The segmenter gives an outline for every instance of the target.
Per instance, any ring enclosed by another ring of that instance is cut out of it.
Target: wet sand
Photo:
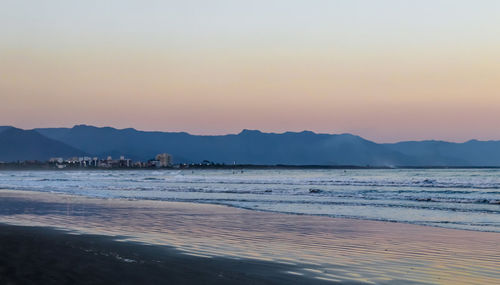
[[[297,266],[251,260],[238,260],[223,258],[207,258],[185,255],[170,247],[149,245],[130,242],[118,242],[109,236],[86,235],[74,235],[47,228],[0,225],[0,284],[293,284],[327,284],[326,281],[315,280],[304,276],[295,276],[287,273]]]
[[[222,283],[260,283],[321,282],[396,284],[407,283],[448,284],[500,284],[500,234],[437,228],[407,224],[257,212],[221,206],[157,201],[138,201],[98,199],[56,194],[22,191],[0,190],[0,222],[26,227],[10,227],[3,236],[1,251],[14,252],[8,244],[24,234],[23,252],[28,256],[52,256],[58,260],[47,263],[20,258],[16,266],[29,268],[30,272],[51,268],[50,264],[64,264],[64,260],[72,260],[77,269],[102,262],[102,266],[95,266],[112,276],[120,277],[117,272],[137,267],[137,277],[124,278],[134,284],[143,273],[152,270],[150,274],[159,278],[174,278],[183,283]],[[177,267],[149,263],[127,262],[123,260],[156,260],[170,257],[174,265],[186,259],[189,266]],[[66,252],[64,240],[70,239],[82,245],[68,257],[58,258],[58,251]],[[78,258],[78,250],[90,250],[94,259]],[[134,257],[133,253],[144,251],[159,254],[159,256],[142,255]],[[57,266],[50,272],[59,272],[63,277],[66,271]],[[104,281],[114,281],[114,277],[105,280],[102,275],[94,275]],[[37,247],[48,248],[47,252],[36,251]],[[218,279],[218,272],[230,279]],[[1,276],[6,276],[4,267],[0,267]],[[66,232],[48,230],[47,227],[60,229]],[[11,264],[4,257],[1,264]],[[92,245],[99,248],[93,252]],[[40,245],[35,243],[46,241]]]

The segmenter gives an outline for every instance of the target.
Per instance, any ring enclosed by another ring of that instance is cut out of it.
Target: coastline
[[[305,276],[318,280],[361,283],[365,282],[388,283],[397,281],[407,283],[494,283],[500,281],[500,260],[494,256],[500,249],[500,234],[448,229],[406,224],[313,216],[259,212],[217,205],[156,201],[89,198],[68,195],[26,191],[0,190],[0,223],[63,229],[75,233],[80,233],[83,241],[88,234],[113,237],[117,240],[154,246],[169,247],[197,258],[228,258],[232,260],[241,260],[300,265],[285,276]]]
[[[92,167],[68,167],[60,169],[50,165],[42,163],[38,164],[29,164],[27,165],[15,163],[0,163],[0,170],[5,171],[20,171],[25,170],[34,171],[38,170],[43,171],[122,171],[127,170],[134,171],[138,170],[143,171],[172,170],[253,170],[299,170],[303,169],[312,170],[316,169],[320,170],[325,169],[367,170],[394,169],[480,169],[500,169],[500,166],[492,165],[439,165],[435,166],[431,165],[416,166],[412,165],[397,165],[393,166],[381,165],[331,165],[288,165],[284,164],[268,165],[251,164],[219,165],[204,165],[194,164],[181,167],[179,166],[174,166],[155,168],[115,167],[106,168]]]

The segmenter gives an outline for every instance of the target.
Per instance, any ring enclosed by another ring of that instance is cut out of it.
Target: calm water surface
[[[500,232],[500,169],[419,169],[349,170],[218,170],[100,171],[0,171],[0,188],[64,193],[95,197],[177,201],[218,204],[255,210],[300,214],[321,215],[372,220],[391,221],[472,230]]]

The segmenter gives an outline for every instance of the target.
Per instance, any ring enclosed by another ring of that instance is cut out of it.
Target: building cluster
[[[114,159],[110,156],[104,159],[101,159],[97,157],[73,157],[68,159],[64,159],[61,157],[56,157],[49,159],[48,163],[55,166],[57,168],[61,169],[69,167],[98,168],[157,168],[172,167],[172,155],[165,153],[157,154],[155,158],[147,161],[134,161],[121,155],[119,159]]]

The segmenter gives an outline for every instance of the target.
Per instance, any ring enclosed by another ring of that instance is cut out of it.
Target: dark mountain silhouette
[[[415,165],[438,166],[500,166],[500,141],[483,141],[471,140],[464,143],[454,143],[442,141],[415,141],[403,142],[392,144],[384,144],[390,149],[415,158]]]
[[[85,155],[85,152],[55,140],[46,137],[34,130],[25,130],[9,127],[0,132],[0,161],[11,162],[9,161],[28,160],[36,160],[45,161],[52,157],[65,157]]]
[[[206,136],[192,135],[185,133],[151,132],[138,131],[134,129],[124,129],[120,130],[108,127],[100,128],[84,125],[80,125],[69,129],[36,129],[42,134],[93,154],[101,156],[106,156],[113,153],[125,155],[133,159],[148,159],[161,152],[167,152],[172,154],[176,162],[199,162],[205,160],[229,164],[235,162],[239,164],[260,164],[359,165],[404,165],[411,162],[410,158],[380,145],[356,136],[348,134],[335,135],[323,134],[316,134],[312,132],[287,132],[282,134],[268,133],[263,133],[259,131],[245,130],[236,135]]]
[[[252,130],[244,130],[238,134],[211,136],[192,135],[184,132],[159,132],[139,131],[131,128],[123,129],[79,125],[72,128],[47,128],[30,131],[8,128],[2,132],[0,127],[0,160],[44,159],[54,156],[70,157],[85,153],[103,158],[110,155],[116,158],[120,155],[124,155],[134,160],[149,160],[159,153],[166,152],[172,154],[176,163],[196,163],[205,160],[221,163],[253,164],[324,165],[383,166],[500,166],[500,141],[469,141],[465,143],[453,143],[441,141],[425,141],[403,142],[391,144],[378,144],[350,134],[318,134],[307,131],[302,132],[268,133]]]
[[[8,128],[12,128],[12,126],[0,126],[0,133],[4,131],[5,130],[10,129]]]

